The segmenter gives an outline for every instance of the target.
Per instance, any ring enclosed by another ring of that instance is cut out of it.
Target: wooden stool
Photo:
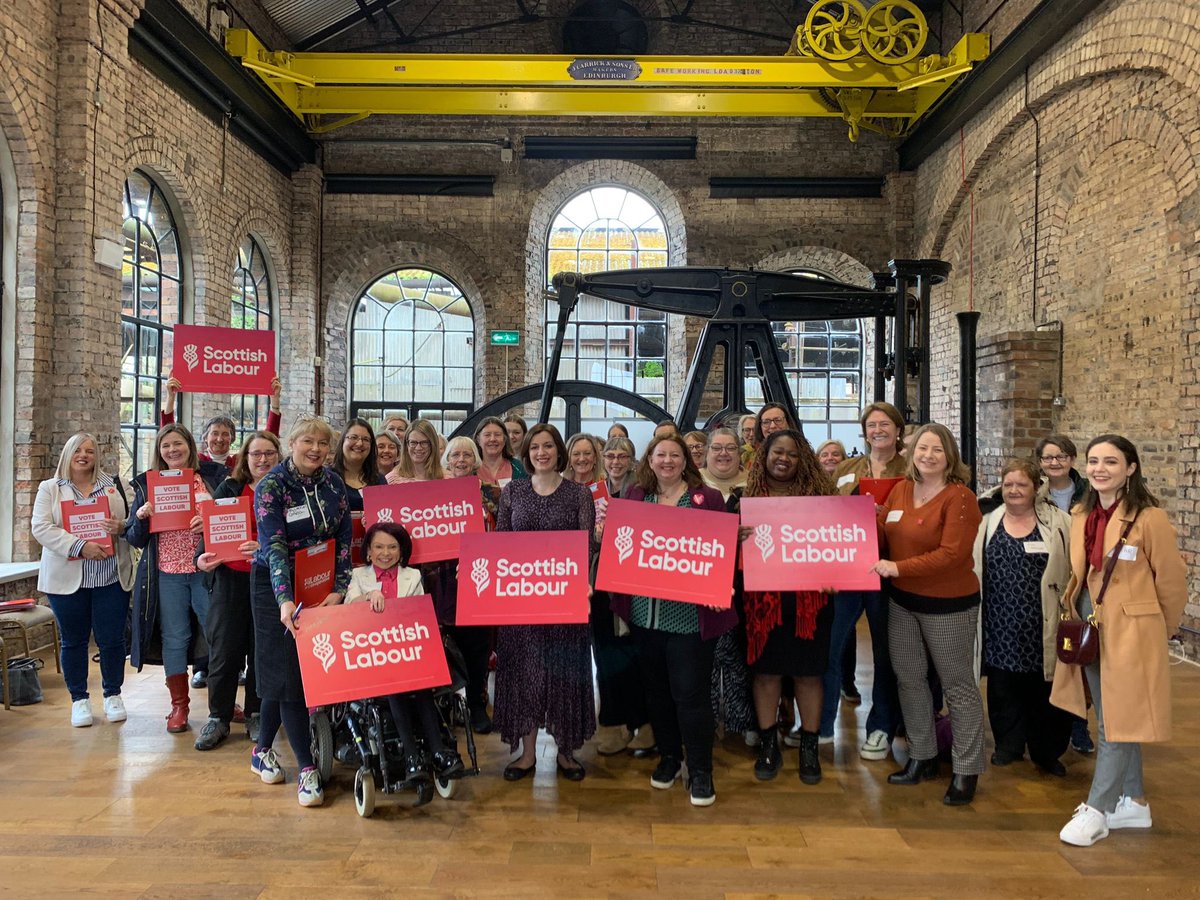
[[[61,674],[60,638],[57,622],[50,607],[40,605],[30,609],[0,613],[0,666],[3,670],[3,696],[5,708],[10,708],[9,686],[7,668],[9,659],[20,659],[35,655],[40,651],[52,649],[57,670]]]

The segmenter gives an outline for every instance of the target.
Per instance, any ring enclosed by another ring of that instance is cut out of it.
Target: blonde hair
[[[473,439],[464,435],[460,435],[449,440],[441,460],[443,467],[447,467],[450,454],[457,449],[462,448],[467,448],[471,450],[473,461],[473,469],[477,471],[482,462],[478,447]]]
[[[87,432],[80,431],[68,438],[61,453],[55,473],[55,478],[70,480],[71,474],[71,459],[74,454],[84,442],[91,441],[96,452],[96,458],[93,471],[93,479],[98,480],[101,475],[107,474],[102,469],[100,463],[100,448],[95,436]]]
[[[424,419],[418,419],[410,423],[404,436],[399,457],[393,471],[406,478],[417,478],[409,452],[409,440],[416,432],[430,441],[430,455],[425,467],[425,476],[427,480],[440,480],[446,476],[439,457],[439,440],[440,436],[429,421]]]
[[[573,469],[570,462],[570,455],[575,444],[586,440],[592,446],[594,459],[594,463],[590,481],[595,482],[604,480],[606,476],[603,467],[603,444],[598,437],[584,433],[579,433],[570,437],[565,446],[566,450],[567,465],[564,471],[564,477],[568,480],[573,480]]]
[[[945,478],[947,483],[965,484],[970,481],[971,474],[970,469],[962,461],[956,441],[948,428],[940,423],[928,423],[916,429],[909,442],[909,455],[907,477],[917,483],[922,482],[922,478],[915,464],[915,448],[922,437],[927,433],[935,435],[941,443],[947,460],[947,466]]]
[[[313,434],[325,437],[332,446],[335,438],[335,433],[328,420],[323,417],[311,414],[306,414],[298,417],[289,431],[286,440],[288,448],[299,438],[305,435]]]

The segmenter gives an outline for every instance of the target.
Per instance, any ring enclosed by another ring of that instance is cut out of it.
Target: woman
[[[383,429],[376,436],[376,464],[381,477],[385,476],[392,471],[399,457],[401,446],[401,439],[391,432]]]
[[[514,458],[510,445],[510,439],[503,420],[491,416],[484,419],[476,429],[474,436],[480,454],[481,462],[477,473],[482,481],[497,485],[502,488],[513,479],[527,477],[524,469],[519,461]]]
[[[133,510],[126,523],[125,536],[130,545],[142,550],[133,594],[130,662],[138,671],[147,663],[163,663],[172,708],[167,717],[167,732],[178,733],[188,730],[189,694],[187,668],[194,639],[193,615],[199,624],[199,637],[204,632],[209,600],[202,573],[197,570],[194,562],[202,531],[200,515],[194,515],[188,528],[152,533],[153,506],[148,497],[146,472],[134,479],[135,496]],[[211,493],[229,472],[223,464],[199,460],[194,438],[185,426],[173,424],[162,427],[156,436],[153,466],[158,471],[189,468],[193,471],[192,495],[193,505],[211,498]]]
[[[129,503],[121,484],[98,465],[98,441],[90,434],[80,431],[67,439],[53,477],[40,483],[32,513],[31,532],[42,547],[37,589],[47,594],[60,630],[61,669],[72,700],[71,723],[74,727],[91,726],[93,715],[88,687],[89,643],[94,634],[99,653],[105,718],[111,722],[125,721],[127,715],[121,695],[125,668],[125,631],[134,570],[128,543],[123,539],[124,523],[129,514]],[[104,498],[109,512],[98,525],[114,544],[112,554],[95,542],[76,538],[63,528],[61,502]]]
[[[463,656],[467,678],[466,693],[472,728],[478,735],[492,732],[493,724],[488,712],[488,662],[493,644],[494,629],[489,626],[460,626],[456,624],[458,580],[458,559],[420,565],[426,590],[431,594],[442,632],[450,635]],[[443,462],[448,478],[469,477],[477,474],[480,461],[477,445],[470,437],[458,436],[449,440]],[[494,484],[480,483],[487,531],[494,530],[501,490]]]
[[[1087,494],[1071,515],[1071,576],[1064,598],[1064,610],[1083,619],[1094,616],[1101,635],[1098,658],[1084,667],[1060,664],[1055,671],[1051,702],[1077,715],[1084,715],[1084,677],[1089,685],[1097,715],[1099,744],[1090,792],[1059,835],[1064,843],[1088,847],[1118,828],[1151,828],[1152,819],[1143,784],[1141,743],[1171,739],[1170,681],[1167,638],[1177,630],[1188,597],[1187,570],[1180,554],[1177,535],[1145,481],[1136,447],[1123,436],[1104,434],[1090,441],[1086,454]]]
[[[860,748],[860,757],[867,760],[883,760],[887,758],[900,721],[900,706],[895,677],[889,653],[888,601],[885,592],[868,591],[840,592],[834,606],[835,613],[830,648],[831,664],[825,675],[820,731],[822,743],[833,743],[839,703],[839,690],[846,682],[844,660],[847,649],[856,639],[856,622],[866,612],[872,645],[873,669],[872,705],[865,724],[866,739]],[[847,459],[835,469],[833,476],[836,489],[840,495],[859,495],[862,479],[903,478],[909,465],[902,453],[905,422],[899,411],[889,403],[877,402],[867,406],[860,418],[866,453]]]
[[[619,422],[613,422],[610,426],[606,434],[606,440],[611,440],[616,437],[620,437],[629,440],[629,433],[627,427]]]
[[[802,432],[801,426],[797,423],[789,409],[784,404],[771,402],[763,406],[754,418],[753,439],[753,444],[748,451],[744,451],[742,461],[743,467],[749,470],[756,448],[760,446],[770,434],[786,429]]]
[[[297,794],[300,806],[321,806],[324,792],[310,750],[308,709],[305,703],[294,635],[306,625],[298,612],[295,589],[295,556],[299,551],[334,540],[334,587],[318,605],[340,604],[349,585],[351,569],[351,516],[346,488],[338,474],[324,466],[335,436],[326,420],[313,416],[301,416],[288,434],[286,458],[261,479],[255,492],[255,512],[260,544],[251,569],[251,605],[254,623],[257,688],[261,701],[260,736],[252,753],[251,768],[265,784],[283,783],[284,773],[272,746],[282,723],[300,769]]]
[[[1067,771],[1059,759],[1068,746],[1071,717],[1049,704],[1049,694],[1057,659],[1055,645],[1060,599],[1068,578],[1070,517],[1040,495],[1041,474],[1035,462],[1025,459],[1008,461],[1001,473],[1002,506],[984,518],[974,545],[974,569],[982,588],[983,665],[987,678],[987,710],[996,747],[990,762],[1001,767],[1023,758],[1027,745],[1032,762],[1045,772],[1062,777]]]
[[[409,427],[409,421],[404,417],[398,414],[394,414],[387,417],[384,423],[382,431],[393,433],[398,440],[402,441]]]
[[[754,775],[761,781],[775,778],[782,763],[778,724],[783,675],[792,677],[801,719],[799,777],[804,784],[818,784],[822,776],[818,751],[823,676],[828,666],[833,610],[827,593],[810,591],[796,592],[744,592],[748,663],[754,675],[753,694],[760,739]],[[833,482],[827,477],[806,439],[799,431],[787,430],[772,432],[758,449],[744,489],[735,491],[727,506],[731,512],[740,512],[741,497],[780,497],[827,496],[834,493]],[[751,537],[754,530],[744,525],[738,532],[742,542]]]
[[[688,451],[697,470],[701,470],[705,465],[705,460],[708,442],[708,436],[702,431],[694,430],[687,433],[684,437]]]
[[[495,726],[512,751],[521,744],[521,755],[504,769],[505,780],[519,781],[535,771],[537,731],[543,723],[557,744],[557,773],[571,781],[582,781],[586,771],[573,754],[594,734],[596,724],[588,625],[505,626],[498,629],[496,683]],[[523,446],[523,461],[532,477],[512,481],[502,490],[497,531],[581,530],[592,536],[594,524],[594,506],[589,489],[562,477],[567,463],[566,448],[554,425],[538,424],[529,431]]]
[[[981,519],[977,500],[965,483],[971,473],[962,462],[954,438],[945,426],[930,422],[915,431],[907,479],[894,487],[878,515],[889,558],[880,558],[873,571],[889,580],[889,652],[897,679],[910,756],[907,766],[887,778],[890,784],[911,785],[937,777],[938,767],[932,696],[927,677],[930,659],[938,674],[949,710],[953,737],[953,778],[942,802],[948,805],[965,805],[973,800],[979,774],[984,771],[983,707],[973,663],[980,603],[979,582],[972,568],[972,550]]]
[[[631,627],[647,696],[650,719],[662,758],[651,777],[651,786],[668,790],[679,776],[685,756],[688,765],[690,802],[696,806],[712,806],[716,798],[712,774],[712,748],[715,732],[710,693],[716,639],[736,624],[736,613],[732,610],[715,610],[683,602],[640,596],[614,596],[611,609]],[[681,436],[673,432],[653,438],[638,469],[638,483],[626,496],[630,500],[686,509],[724,510],[724,503],[719,492],[704,485]]]
[[[503,419],[503,425],[508,437],[510,458],[520,458],[522,444],[528,431],[528,426],[524,418],[517,414],[509,412]]]
[[[430,423],[424,419],[418,419],[411,424],[403,436],[400,456],[394,468],[386,477],[387,483],[408,483],[418,481],[439,480],[445,477],[436,449],[438,445],[438,434]]]
[[[815,452],[823,470],[832,477],[839,465],[846,460],[847,456],[845,447],[840,440],[829,439],[818,446]]]
[[[330,467],[341,477],[346,489],[352,523],[352,561],[360,558],[363,535],[362,523],[365,507],[362,492],[365,487],[386,485],[385,476],[378,470],[376,437],[369,422],[364,419],[355,417],[348,421],[338,439]]]
[[[195,749],[205,752],[218,746],[230,733],[240,672],[244,659],[254,660],[254,628],[251,614],[250,587],[251,560],[260,547],[253,535],[240,549],[246,558],[222,563],[214,553],[206,552],[203,539],[198,549],[197,567],[206,574],[206,586],[209,591],[209,608],[205,634],[209,647],[208,696],[209,718],[195,742]],[[249,436],[238,453],[233,472],[215,491],[214,500],[244,496],[253,499],[255,487],[280,461],[280,442],[272,432],[259,431]],[[256,687],[256,667],[252,664],[246,667],[244,707],[248,738],[258,740],[260,702]]]
[[[629,438],[618,436],[610,437],[604,447],[602,456],[606,487],[610,498],[620,498],[635,483],[636,478],[634,469],[637,461],[633,444]]]
[[[745,485],[746,475],[740,464],[738,437],[732,429],[723,427],[715,430],[710,437],[701,474],[706,484],[720,491],[727,501],[734,489]]]
[[[599,439],[591,435],[581,433],[572,436],[566,443],[568,466],[562,477],[579,484],[588,485],[604,479],[603,452]]]

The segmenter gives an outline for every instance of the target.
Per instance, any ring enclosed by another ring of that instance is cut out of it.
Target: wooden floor
[[[293,767],[285,785],[265,786],[249,772],[249,742],[237,738],[206,754],[192,749],[194,734],[168,735],[164,731],[165,691],[158,668],[130,674],[124,691],[131,718],[120,726],[99,722],[89,729],[69,728],[69,698],[52,666],[43,675],[45,703],[0,712],[0,895],[41,898],[82,893],[119,897],[591,897],[765,898],[770,897],[1168,897],[1197,895],[1197,812],[1200,808],[1200,669],[1185,664],[1174,667],[1176,740],[1146,748],[1146,771],[1155,827],[1147,833],[1118,832],[1091,849],[1061,845],[1056,832],[1087,793],[1093,761],[1068,750],[1066,780],[1041,776],[1026,762],[986,773],[973,806],[951,810],[941,804],[944,782],[903,789],[885,784],[895,762],[863,762],[856,752],[865,708],[844,710],[837,745],[822,748],[825,779],[816,787],[803,786],[796,776],[796,751],[787,751],[785,774],[763,785],[752,776],[753,754],[737,736],[723,740],[716,757],[717,804],[709,809],[692,809],[682,788],[658,792],[647,785],[653,762],[597,757],[589,746],[581,755],[590,773],[580,785],[556,779],[550,744],[545,744],[535,780],[506,784],[498,775],[509,756],[494,735],[481,739],[482,777],[468,780],[458,798],[413,810],[385,796],[369,821],[355,815],[350,769],[338,767],[324,807],[305,811],[296,804]],[[193,729],[203,724],[203,692],[194,692]],[[281,757],[292,764],[281,734]],[[866,665],[858,684],[870,684]]]

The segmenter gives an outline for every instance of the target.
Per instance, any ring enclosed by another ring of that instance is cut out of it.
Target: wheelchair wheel
[[[372,771],[365,766],[361,766],[356,772],[354,783],[354,797],[356,810],[360,817],[366,818],[371,816],[375,810],[376,792],[375,779]]]
[[[322,784],[328,783],[332,776],[334,757],[334,750],[332,726],[327,712],[323,710],[318,710],[310,715],[310,747]]]
[[[444,779],[434,776],[434,785],[439,796],[447,800],[453,799],[456,795],[459,789],[460,779]]]

